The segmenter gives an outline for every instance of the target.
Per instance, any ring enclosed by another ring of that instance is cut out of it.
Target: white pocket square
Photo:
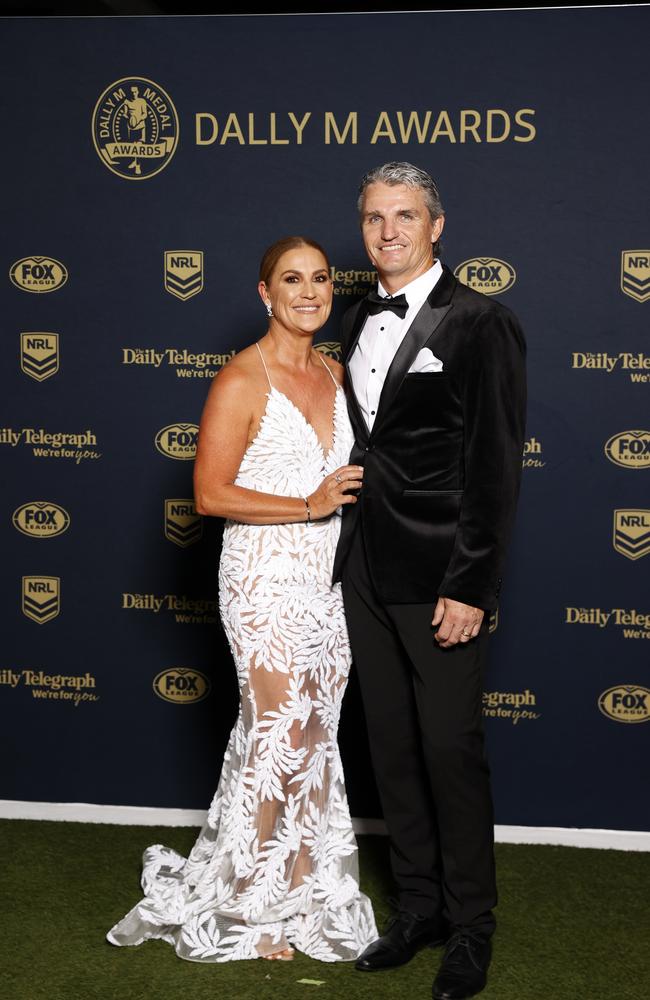
[[[438,372],[443,370],[443,362],[433,354],[431,350],[427,348],[423,348],[419,352],[407,373],[419,373]]]

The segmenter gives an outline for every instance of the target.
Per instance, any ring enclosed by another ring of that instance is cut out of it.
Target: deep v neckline
[[[339,385],[324,359],[320,356],[321,363],[328,373],[335,387],[335,391],[331,422],[332,431],[330,448],[326,450],[321,441],[313,425],[306,417],[298,405],[285,393],[275,387],[271,381],[267,365],[262,351],[259,342],[255,342],[264,368],[269,386],[269,391],[266,395],[269,399],[273,391],[285,399],[298,414],[305,425],[311,432],[323,456],[323,464],[326,464],[334,450],[336,442],[337,407],[339,402],[339,392],[343,392],[342,386]],[[260,430],[265,414],[260,425]]]
[[[314,438],[322,453],[325,464],[329,459],[334,450],[336,443],[337,408],[339,401],[339,393],[343,392],[342,386],[336,384],[331,422],[332,430],[331,446],[327,450],[323,445],[312,423],[306,417],[301,409],[291,399],[287,394],[278,389],[271,384],[268,396],[275,393],[284,398],[289,404],[298,414],[307,428],[311,431]]]

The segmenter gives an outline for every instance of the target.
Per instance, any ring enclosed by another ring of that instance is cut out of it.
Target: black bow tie
[[[403,319],[407,313],[408,307],[408,303],[405,295],[401,294],[395,297],[381,297],[374,290],[367,295],[366,300],[367,307],[369,315],[375,315],[385,311],[392,311],[399,317]]]

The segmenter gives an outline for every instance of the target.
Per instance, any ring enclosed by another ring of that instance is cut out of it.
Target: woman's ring
[[[337,473],[335,476],[335,480],[339,483],[341,483],[341,476]]]

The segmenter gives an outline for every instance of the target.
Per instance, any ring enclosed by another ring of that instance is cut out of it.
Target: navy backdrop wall
[[[324,243],[332,258],[337,293],[332,318],[320,335],[324,350],[336,352],[340,314],[372,283],[354,217],[357,183],[367,168],[390,159],[410,159],[437,177],[447,212],[444,259],[467,282],[498,296],[519,314],[529,341],[530,402],[521,505],[493,640],[484,706],[499,823],[648,829],[648,799],[639,788],[639,769],[649,736],[650,416],[650,249],[647,172],[648,9],[598,9],[255,18],[12,19],[3,21],[4,198],[0,441],[4,470],[1,506],[3,634],[0,665],[1,731],[7,745],[0,794],[5,798],[205,808],[215,789],[224,745],[237,708],[234,670],[219,626],[215,595],[220,523],[192,511],[192,462],[195,432],[211,378],[234,352],[263,334],[266,320],[255,287],[262,249],[283,234],[304,232]],[[355,682],[350,683],[341,734],[352,812],[379,815]]]

